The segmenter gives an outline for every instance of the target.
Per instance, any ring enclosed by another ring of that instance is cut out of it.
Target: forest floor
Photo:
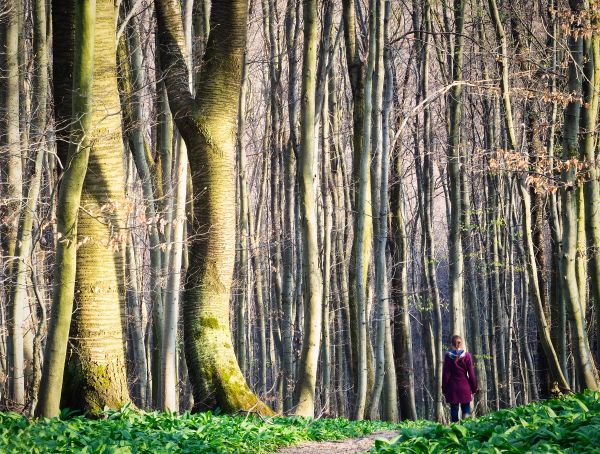
[[[392,431],[379,431],[362,437],[335,441],[312,441],[304,442],[294,446],[285,447],[277,451],[277,454],[354,454],[367,452],[373,447],[376,439],[385,440],[398,436],[398,432]]]
[[[518,407],[496,411],[474,419],[465,420],[459,424],[444,425],[425,421],[419,421],[412,423],[400,423],[399,428],[399,435],[389,440],[376,441],[370,454],[391,454],[409,452],[414,454],[443,453],[569,453],[600,453],[600,392],[586,392]]]
[[[225,415],[214,412],[185,414],[135,411],[129,408],[105,412],[98,418],[88,418],[65,411],[57,419],[31,419],[16,413],[0,413],[0,453],[65,453],[82,454],[170,453],[208,454],[223,453],[334,454],[368,452],[375,454],[390,454],[409,452],[414,454],[443,453],[517,453],[524,452],[547,453],[561,453],[600,452],[600,392],[587,392],[495,412],[457,424],[445,425],[423,420],[402,422],[397,424],[374,421],[350,421],[340,418],[309,419],[294,417],[261,418],[250,415]]]

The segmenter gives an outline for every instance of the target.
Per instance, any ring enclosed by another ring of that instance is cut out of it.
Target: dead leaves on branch
[[[498,149],[495,154],[488,162],[488,171],[495,174],[506,173],[516,173],[524,176],[526,184],[539,194],[553,193],[567,184],[561,180],[560,174],[574,172],[574,180],[577,185],[583,184],[591,178],[591,169],[594,163],[576,158],[572,158],[564,160],[548,156],[544,149],[537,153],[533,159],[527,154],[508,150]],[[572,180],[569,184],[573,184]]]
[[[577,39],[582,38],[588,38],[594,33],[600,32],[600,0],[590,0],[588,8],[577,11],[567,8],[554,9],[550,10],[550,14],[557,18],[560,22],[562,30],[565,36],[569,36]]]

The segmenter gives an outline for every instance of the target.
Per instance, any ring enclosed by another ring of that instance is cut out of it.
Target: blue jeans
[[[469,403],[455,404],[450,404],[451,422],[458,422],[459,420],[459,406],[462,414],[462,418],[464,418],[471,414],[471,412],[470,401]]]

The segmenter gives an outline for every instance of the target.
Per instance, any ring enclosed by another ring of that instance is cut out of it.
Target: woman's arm
[[[450,377],[450,368],[449,359],[447,355],[445,355],[444,360],[442,378],[442,390],[443,394],[447,394],[447,387]]]
[[[477,380],[474,369],[473,364],[472,356],[468,352],[467,362],[468,374],[468,378],[471,390],[473,394],[477,393],[478,387]]]

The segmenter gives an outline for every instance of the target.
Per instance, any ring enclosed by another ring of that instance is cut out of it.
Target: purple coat
[[[443,368],[442,381],[442,391],[448,403],[453,404],[469,403],[472,399],[472,394],[477,393],[477,381],[473,366],[473,362],[470,353],[466,352],[456,361],[450,357],[449,352],[445,355]]]

